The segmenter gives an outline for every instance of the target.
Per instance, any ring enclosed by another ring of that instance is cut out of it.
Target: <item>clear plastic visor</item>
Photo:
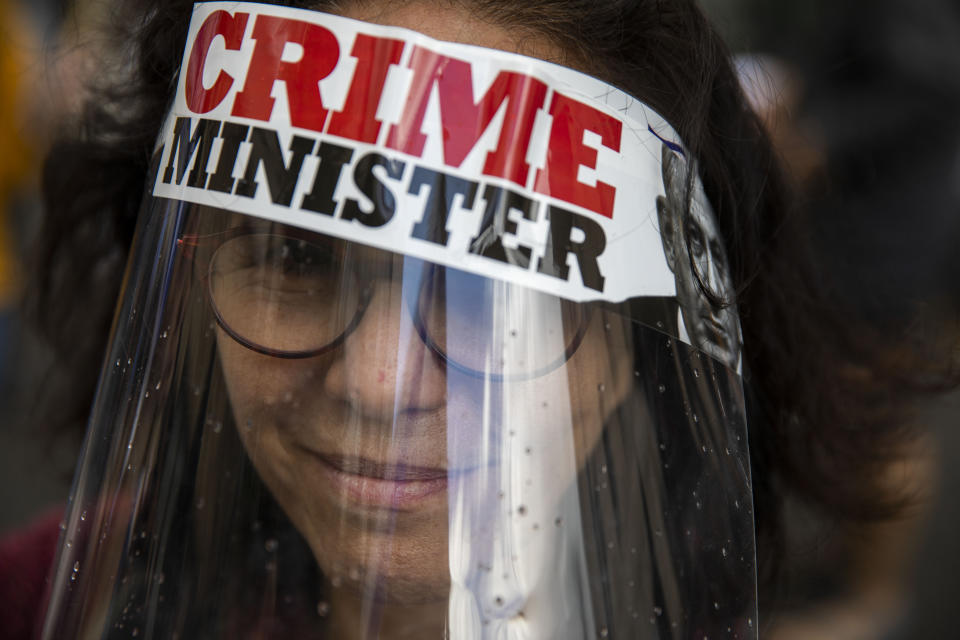
[[[678,315],[676,303],[584,304],[394,253],[236,213],[155,198],[141,228],[67,523],[45,636],[181,638],[632,638],[752,637],[755,614],[753,527],[742,393],[734,370],[668,334]]]

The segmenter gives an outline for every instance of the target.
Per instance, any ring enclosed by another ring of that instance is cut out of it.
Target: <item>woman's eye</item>
[[[312,243],[300,238],[265,234],[252,234],[229,240],[215,253],[211,266],[213,272],[223,275],[236,274],[248,274],[245,277],[279,277],[287,278],[296,277],[318,277],[333,273],[336,269],[342,252],[338,252],[335,246],[328,246],[322,243]]]
[[[334,265],[335,259],[331,248],[318,246],[302,239],[273,237],[263,253],[263,263],[288,275],[310,275],[319,273],[332,269]]]

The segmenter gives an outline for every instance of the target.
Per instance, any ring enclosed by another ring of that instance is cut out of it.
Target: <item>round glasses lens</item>
[[[334,342],[346,330],[359,308],[360,286],[352,272],[346,266],[347,243],[321,238],[308,240],[294,236],[254,233],[230,239],[219,247],[211,259],[209,285],[213,305],[227,329],[248,342],[268,350],[295,353],[317,350]]]
[[[481,374],[507,378],[543,375],[561,364],[568,358],[586,319],[583,306],[552,295],[452,269],[437,268],[423,287],[418,303],[418,314],[428,338],[445,357],[459,367]]]

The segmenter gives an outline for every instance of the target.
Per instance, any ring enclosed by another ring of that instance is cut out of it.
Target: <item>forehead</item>
[[[542,36],[535,35],[531,29],[511,28],[485,21],[458,4],[415,0],[411,2],[394,3],[379,1],[346,4],[338,13],[342,16],[376,24],[407,28],[439,40],[481,46],[524,55],[559,64],[570,64],[560,48]]]

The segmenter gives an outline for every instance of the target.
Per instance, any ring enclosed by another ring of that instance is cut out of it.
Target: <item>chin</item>
[[[313,549],[317,562],[331,587],[345,589],[366,600],[395,605],[417,605],[446,602],[450,589],[446,544],[438,545],[427,543],[421,547],[416,540],[392,539],[388,536],[359,536],[340,545],[337,553],[327,554],[324,549]]]

